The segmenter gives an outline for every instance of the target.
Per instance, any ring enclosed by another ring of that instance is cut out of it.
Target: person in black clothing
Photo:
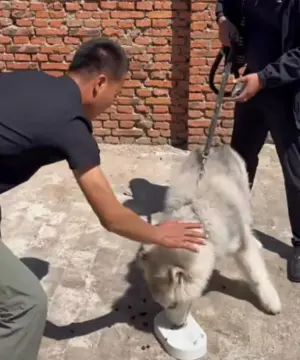
[[[288,261],[288,278],[294,282],[300,282],[300,220],[299,216],[300,206],[300,35],[300,2],[295,0],[218,0],[216,7],[216,16],[219,27],[219,38],[224,46],[232,46],[232,34],[237,32],[242,42],[237,47],[239,55],[243,55],[244,63],[238,64],[240,68],[245,65],[245,72],[240,79],[244,86],[243,91],[235,99],[236,103],[234,117],[234,125],[231,145],[245,159],[249,175],[249,182],[252,187],[258,163],[258,156],[264,144],[269,130],[273,139],[283,172],[285,185],[289,216],[291,225],[293,250]],[[277,186],[274,184],[274,192]]]
[[[200,244],[205,244],[205,235],[200,224],[173,221],[154,226],[147,223],[132,211],[122,206],[116,198],[105,176],[99,167],[100,161],[99,149],[92,133],[92,119],[110,106],[121,87],[128,70],[128,59],[122,47],[109,39],[101,38],[91,40],[81,45],[74,57],[67,75],[57,78],[40,71],[21,71],[2,73],[0,79],[0,194],[5,192],[27,181],[44,165],[66,160],[86,198],[96,214],[104,228],[134,241],[157,244],[171,248],[184,248],[197,252]],[[1,359],[10,360],[35,360],[37,356],[45,324],[47,312],[47,298],[38,280],[12,253],[0,240],[0,345]]]

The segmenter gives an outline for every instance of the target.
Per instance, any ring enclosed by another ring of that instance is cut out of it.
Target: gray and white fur
[[[244,161],[228,144],[220,147],[213,148],[206,162],[204,175],[199,179],[200,172],[201,150],[195,150],[190,153],[182,164],[177,174],[171,179],[171,183],[166,196],[162,220],[176,219],[189,222],[193,221],[203,224],[208,234],[207,244],[201,247],[198,253],[183,249],[168,249],[153,245],[142,246],[138,255],[138,260],[153,297],[166,311],[168,317],[173,325],[182,326],[185,322],[190,311],[193,301],[201,296],[219,259],[233,256],[236,260],[253,290],[259,299],[264,309],[269,313],[276,314],[281,311],[281,303],[278,294],[271,281],[257,241],[251,229],[252,222],[249,185]]]

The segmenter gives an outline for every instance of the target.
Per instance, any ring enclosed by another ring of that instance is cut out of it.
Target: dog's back
[[[228,252],[234,252],[240,244],[241,236],[245,226],[251,226],[250,193],[248,183],[247,175],[244,163],[238,154],[228,145],[225,145],[217,148],[213,148],[205,164],[205,170],[201,178],[200,176],[201,166],[201,153],[198,149],[191,152],[187,158],[183,163],[179,171],[172,180],[167,195],[165,205],[165,219],[178,219],[188,221],[196,221],[203,224],[209,235],[209,239],[215,246],[216,255],[221,254],[223,257]]]

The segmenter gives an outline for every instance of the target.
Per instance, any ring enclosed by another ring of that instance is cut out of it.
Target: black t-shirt
[[[99,148],[92,134],[92,123],[84,117],[80,91],[76,83],[69,76],[54,77],[41,71],[33,71],[27,70],[0,74],[0,194],[26,181],[43,166],[66,159],[72,170],[84,168],[90,166],[96,166],[100,164]]]

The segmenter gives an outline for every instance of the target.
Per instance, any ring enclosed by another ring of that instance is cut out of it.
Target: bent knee
[[[47,296],[41,284],[37,281],[36,283],[32,284],[32,288],[28,289],[27,294],[22,295],[20,299],[20,311],[27,315],[28,322],[36,321],[41,322],[46,321],[48,306],[48,301]]]
[[[47,316],[48,302],[47,296],[43,288],[39,282],[35,287],[31,294],[28,298],[28,303],[34,311],[34,312],[39,314],[42,318]]]

